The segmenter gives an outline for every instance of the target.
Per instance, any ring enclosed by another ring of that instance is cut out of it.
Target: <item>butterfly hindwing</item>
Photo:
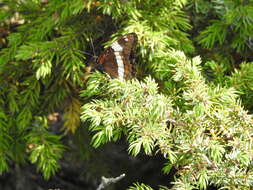
[[[116,58],[115,58],[113,49],[109,48],[108,48],[98,57],[97,62],[100,65],[102,65],[102,70],[107,73],[113,78],[117,78],[118,76],[118,67],[116,63]]]

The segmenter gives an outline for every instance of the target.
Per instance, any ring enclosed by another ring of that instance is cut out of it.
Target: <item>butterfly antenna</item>
[[[94,56],[92,54],[82,51],[82,53],[87,54],[85,55]]]
[[[92,38],[90,38],[91,40],[91,44],[93,52],[95,59],[97,56],[96,55],[94,46]]]

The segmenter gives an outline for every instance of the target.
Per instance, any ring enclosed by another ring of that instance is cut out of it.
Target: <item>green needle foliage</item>
[[[205,54],[205,58],[214,60],[219,62],[219,65],[223,66],[226,72],[233,72],[233,66],[237,66],[243,61],[252,61],[252,51],[253,45],[252,40],[253,18],[253,0],[215,0],[210,2],[203,0],[198,1],[190,1],[187,7],[187,11],[192,15],[191,19],[194,26],[194,31],[193,35],[195,43],[201,46],[200,51]]]
[[[183,103],[178,106],[174,100],[178,99],[172,96],[159,93],[157,83],[149,77],[142,82],[135,80],[128,81],[100,79],[100,75],[93,76],[88,82],[93,87],[95,82],[100,88],[100,92],[94,91],[93,96],[103,92],[103,97],[86,104],[82,108],[82,114],[81,119],[84,121],[90,121],[90,130],[95,132],[93,139],[93,146],[97,147],[107,142],[117,140],[124,134],[129,142],[129,153],[135,156],[142,152],[148,155],[153,155],[156,153],[161,153],[167,161],[163,171],[168,174],[173,165],[177,170],[177,176],[172,189],[192,189],[196,188],[205,189],[210,184],[214,184],[221,187],[230,189],[245,188],[249,188],[252,184],[252,172],[251,168],[252,150],[252,141],[253,125],[252,118],[242,107],[235,90],[231,88],[224,88],[217,86],[208,85],[202,75],[200,66],[201,62],[200,58],[196,57],[191,60],[187,59],[183,53],[178,51],[171,51],[166,55],[171,58],[171,62],[175,63],[172,70],[174,82],[181,84],[181,93],[177,93]],[[82,96],[89,97],[86,90],[82,92]],[[141,185],[137,185],[136,189],[141,189]]]
[[[128,139],[130,143],[129,150],[130,153],[135,156],[139,153],[143,146],[146,154],[151,154],[156,146],[156,141],[162,140],[164,134],[166,134],[168,129],[166,123],[171,114],[172,106],[170,99],[161,94],[158,93],[157,83],[150,78],[146,78],[143,83],[136,80],[129,81],[111,80],[109,81],[104,90],[107,94],[103,94],[109,98],[105,100],[97,100],[89,104],[85,104],[82,108],[83,110],[81,118],[84,122],[90,118],[92,122],[89,128],[93,131],[98,131],[93,138],[93,145],[96,147],[110,140],[117,140],[121,137],[123,133],[129,133]],[[86,91],[84,91],[83,96],[85,95]],[[126,129],[122,128],[126,125]],[[155,136],[151,135],[155,132]]]
[[[62,157],[62,153],[65,147],[61,144],[60,140],[60,136],[53,135],[49,133],[46,129],[47,126],[45,118],[41,118],[39,117],[35,123],[32,129],[26,137],[26,138],[28,145],[28,152],[30,152],[30,157],[31,163],[36,163],[37,165],[37,169],[43,171],[43,175],[47,180],[51,175],[55,174],[56,170],[60,167],[58,160]]]
[[[11,0],[0,0],[0,173],[7,172],[12,163],[20,164],[33,163],[47,180],[60,168],[59,162],[67,146],[62,141],[62,132],[49,125],[48,115],[57,111],[63,115],[63,134],[75,133],[80,124],[88,128],[93,136],[91,143],[93,147],[101,147],[103,144],[125,138],[129,144],[127,152],[133,156],[162,154],[166,161],[162,173],[171,174],[172,167],[176,172],[170,189],[206,189],[210,184],[222,189],[249,189],[253,186],[252,151],[252,140],[253,128],[252,117],[245,108],[252,112],[253,82],[252,51],[253,1],[216,0],[211,2],[202,0],[196,1],[174,0],[147,1],[133,0],[71,0],[65,1],[49,0],[31,0],[27,1]],[[128,81],[110,78],[104,73],[90,72],[89,61],[94,53],[99,54],[103,45],[109,46],[116,37],[134,31],[138,37],[136,66],[137,77]],[[136,183],[128,189],[153,189],[147,184]],[[170,188],[160,186],[161,190]]]
[[[151,187],[144,184],[141,184],[138,183],[134,184],[134,186],[129,187],[128,190],[152,190],[152,188]]]

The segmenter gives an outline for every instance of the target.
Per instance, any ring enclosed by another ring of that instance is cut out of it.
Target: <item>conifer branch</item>
[[[103,176],[101,178],[101,182],[97,189],[95,190],[101,190],[105,188],[111,184],[114,183],[116,183],[125,177],[126,176],[124,173],[119,176],[114,178],[107,178]]]
[[[88,0],[49,1],[45,0],[35,1],[0,0],[0,145],[0,173],[7,171],[11,162],[22,163],[27,160],[36,165],[46,179],[55,174],[60,166],[59,160],[64,159],[63,154],[65,148],[60,135],[52,134],[45,118],[51,112],[64,111],[65,133],[75,132],[81,124],[79,117],[81,111],[81,120],[93,134],[92,145],[98,147],[105,143],[118,141],[124,134],[129,144],[128,152],[135,157],[142,152],[147,155],[161,153],[167,161],[162,172],[169,173],[172,168],[177,168],[173,189],[206,189],[209,183],[228,189],[247,189],[252,186],[253,170],[251,166],[253,144],[252,142],[253,126],[252,117],[245,108],[252,112],[253,82],[252,52],[253,6],[251,1],[194,1],[177,0],[141,1],[112,0],[108,1]],[[108,78],[105,74],[88,72],[87,61],[95,48],[96,54],[100,53],[104,39],[135,31],[139,39],[137,51],[137,79],[127,81]],[[100,189],[123,178],[123,174],[115,178],[102,178]],[[151,189],[148,185],[136,183],[131,189]],[[193,58],[185,55],[195,55],[198,51],[206,62],[202,62],[200,56]],[[97,48],[90,45],[91,38]],[[200,46],[194,47],[197,41]]]

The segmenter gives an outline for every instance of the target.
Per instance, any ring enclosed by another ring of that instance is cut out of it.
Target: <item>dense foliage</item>
[[[144,1],[134,0],[130,1],[120,0],[73,0],[63,1],[31,0],[27,1],[11,0],[0,1],[0,152],[0,173],[7,172],[12,163],[18,164],[33,163],[47,180],[54,175],[60,167],[60,160],[68,146],[61,137],[69,137],[80,128],[89,129],[92,135],[92,146],[98,147],[109,142],[125,138],[129,144],[128,153],[134,156],[145,154],[151,156],[161,154],[166,161],[162,172],[169,175],[172,169],[176,171],[170,187],[161,186],[160,189],[205,189],[211,184],[223,189],[249,189],[253,184],[252,151],[253,118],[247,111],[252,112],[253,84],[252,50],[253,20],[253,0],[216,0],[211,2],[203,0],[194,1],[176,0]],[[117,36],[134,31],[138,37],[137,57],[136,61],[137,77],[131,80],[110,79],[106,74],[89,71],[89,61],[94,53],[99,54],[104,43],[108,46]],[[62,114],[63,124],[61,130],[50,124],[50,116],[56,112]],[[153,189],[146,184],[134,183],[128,190]]]

